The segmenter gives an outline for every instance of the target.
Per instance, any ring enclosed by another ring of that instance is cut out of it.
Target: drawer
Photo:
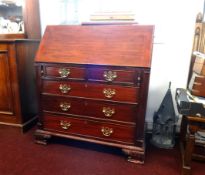
[[[118,121],[125,122],[130,122],[135,123],[137,118],[137,105],[133,105],[127,104],[102,102],[103,101],[98,102],[91,100],[90,100],[86,102],[86,113],[89,117],[90,116],[96,117],[101,119]]]
[[[47,111],[60,113],[64,113],[78,115],[85,115],[85,110],[86,112],[85,105],[85,101],[78,98],[70,98],[62,97],[48,96],[44,96],[43,94],[42,99],[42,105],[43,111]]]
[[[116,101],[125,102],[138,103],[139,101],[139,87],[126,86],[112,85],[96,84],[92,83],[88,83],[87,86],[87,93],[89,97],[90,98],[99,99]]]
[[[82,79],[84,80],[86,76],[86,70],[84,68],[76,67],[59,67],[55,66],[57,67],[51,66],[45,66],[45,71],[44,76],[49,77],[60,78],[77,79]]]
[[[92,68],[88,68],[88,80],[100,81],[109,82],[124,83],[128,83],[133,84],[137,81],[134,69],[132,70],[118,70],[110,69]]]
[[[44,119],[44,129],[46,130],[58,132],[62,133],[67,134],[90,138],[93,138],[101,140],[116,142],[123,142],[131,144],[134,144],[135,130],[135,126],[121,125],[116,125],[105,122],[99,122],[92,120],[85,120],[76,118],[66,117],[54,115],[44,114],[43,121]]]
[[[139,87],[126,86],[112,85],[99,84],[91,83],[74,82],[68,81],[50,81],[44,80],[43,83],[43,93],[53,94],[69,96],[83,97],[88,98],[117,101],[128,102],[138,103],[139,99]]]
[[[86,85],[85,83],[69,81],[53,81],[43,80],[43,83],[42,92],[45,93],[58,95],[71,96],[75,96],[84,97],[85,95]]]
[[[136,122],[137,114],[137,105],[124,104],[118,103],[113,103],[98,101],[81,99],[77,98],[60,97],[52,96],[44,96],[43,94],[42,99],[42,106],[44,111],[48,111],[58,113],[64,113],[77,115],[81,115],[105,120],[112,121],[130,122],[134,123]]]

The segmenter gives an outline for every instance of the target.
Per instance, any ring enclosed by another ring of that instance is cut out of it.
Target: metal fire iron
[[[154,113],[153,122],[153,127],[151,143],[157,147],[162,148],[173,148],[173,147],[175,144],[175,130],[176,122],[178,118],[175,113],[171,91],[171,83],[169,83],[169,87],[163,100],[157,112]]]

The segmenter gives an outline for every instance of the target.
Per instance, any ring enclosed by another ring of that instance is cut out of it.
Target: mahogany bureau
[[[154,26],[132,25],[80,25],[78,26],[48,26],[45,32],[35,59],[39,99],[39,123],[38,128],[35,133],[36,142],[46,144],[48,139],[52,136],[57,136],[107,145],[121,148],[124,153],[128,155],[128,160],[135,163],[143,163],[145,150],[144,131],[146,105],[150,72],[153,32]]]

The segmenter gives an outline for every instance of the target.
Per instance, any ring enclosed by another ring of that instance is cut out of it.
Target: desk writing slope
[[[36,67],[39,92],[39,127],[35,133],[37,143],[46,144],[48,139],[52,136],[56,136],[84,141],[117,147],[122,149],[124,153],[128,155],[128,160],[135,163],[144,163],[145,145],[144,132],[145,116],[150,70],[153,28],[152,26],[129,25],[100,25],[96,26],[90,25],[88,26],[50,26],[48,27],[42,40],[36,58]]]
[[[151,62],[150,62],[152,47],[153,30],[153,26],[127,25],[122,26],[114,25],[109,25],[103,26],[97,25],[95,26],[48,26],[46,30],[40,46],[40,48],[36,57],[36,62],[53,62],[64,63],[89,64],[106,65],[127,66],[150,67]]]

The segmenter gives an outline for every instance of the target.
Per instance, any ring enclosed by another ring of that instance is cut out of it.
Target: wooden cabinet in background
[[[35,121],[37,112],[35,81],[34,60],[35,54],[37,50],[41,36],[40,18],[39,9],[39,0],[23,0],[22,6],[15,5],[17,1],[11,1],[3,0],[0,6],[1,14],[1,19],[10,23],[7,24],[16,24],[23,21],[24,30],[15,33],[16,30],[11,30],[7,32],[7,27],[4,31],[5,26],[1,23],[0,42],[0,124],[16,126],[21,128],[25,130]]]
[[[20,127],[24,130],[36,119],[36,114],[37,108],[36,101],[35,78],[33,64],[34,57],[39,44],[38,40],[5,40],[0,42],[0,72],[1,70],[0,77],[0,124],[10,125]]]

